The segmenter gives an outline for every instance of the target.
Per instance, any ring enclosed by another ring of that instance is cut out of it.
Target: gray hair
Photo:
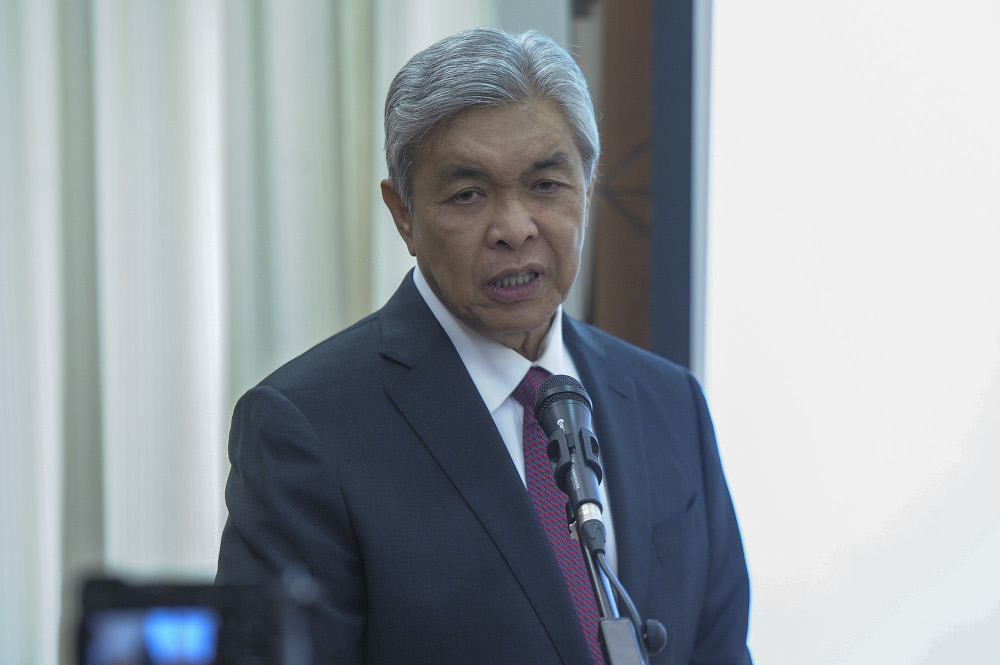
[[[417,54],[399,71],[389,88],[385,103],[385,151],[390,181],[407,209],[412,209],[412,177],[415,164],[415,151],[421,140],[442,122],[470,108],[549,99],[560,107],[574,136],[588,179],[593,178],[600,149],[596,119],[585,78],[571,55],[547,36],[535,31],[512,35],[495,28],[484,27],[460,32],[440,41]]]

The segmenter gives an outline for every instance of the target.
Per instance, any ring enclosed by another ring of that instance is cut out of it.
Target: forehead
[[[452,167],[471,166],[479,169],[502,171],[521,168],[547,160],[554,155],[561,155],[566,166],[582,168],[582,160],[571,129],[562,111],[555,103],[546,100],[470,109],[448,119],[427,136],[415,152],[417,174],[425,178],[455,171]]]

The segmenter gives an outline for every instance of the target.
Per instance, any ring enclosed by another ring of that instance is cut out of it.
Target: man
[[[570,56],[546,37],[532,31],[516,37],[490,28],[459,33],[419,53],[400,72],[389,89],[385,109],[388,178],[381,183],[382,195],[417,266],[383,308],[279,369],[241,399],[234,414],[230,445],[232,469],[226,492],[230,515],[221,543],[219,583],[261,582],[290,565],[304,565],[324,590],[314,625],[319,663],[576,664],[602,661],[595,648],[593,598],[582,598],[573,580],[575,562],[558,548],[537,488],[534,418],[524,406],[523,379],[545,372],[578,376],[594,401],[593,427],[602,445],[610,557],[643,617],[663,621],[670,639],[653,663],[750,663],[746,643],[748,584],[742,546],[702,392],[687,371],[563,315],[560,308],[577,275],[599,148],[595,118],[584,79]]]

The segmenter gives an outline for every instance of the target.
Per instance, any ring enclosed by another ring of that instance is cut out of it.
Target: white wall
[[[800,0],[718,1],[714,8],[707,324],[707,387],[744,536],[752,583],[751,645],[757,661],[771,665],[1000,663],[1000,181],[1000,4],[986,0],[804,2]]]

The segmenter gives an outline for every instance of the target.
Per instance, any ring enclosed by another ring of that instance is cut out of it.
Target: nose
[[[501,199],[494,210],[487,234],[487,242],[490,247],[499,249],[503,248],[518,249],[529,239],[538,237],[539,230],[531,210],[524,202],[515,197]]]

